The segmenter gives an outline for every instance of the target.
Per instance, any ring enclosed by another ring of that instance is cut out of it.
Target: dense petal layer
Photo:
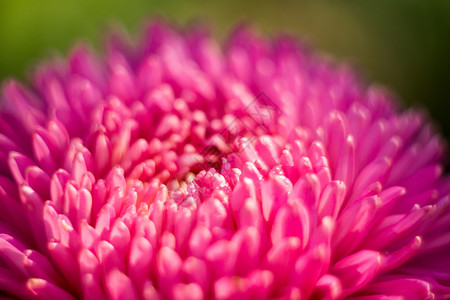
[[[224,50],[202,28],[181,33],[159,21],[149,25],[140,44],[131,47],[116,34],[109,41],[105,59],[98,59],[86,45],[74,50],[67,62],[59,60],[42,66],[35,73],[32,89],[13,81],[4,84],[0,115],[0,296],[33,299],[242,299],[287,298],[342,299],[441,299],[450,297],[450,236],[449,179],[442,174],[443,142],[421,113],[412,110],[402,111],[388,93],[379,87],[365,86],[348,67],[336,64],[314,54],[293,38],[283,37],[270,41],[242,27],[233,34]]]

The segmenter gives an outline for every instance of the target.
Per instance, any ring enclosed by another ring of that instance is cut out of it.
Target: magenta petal
[[[216,281],[214,285],[214,298],[223,300],[227,299],[241,299],[246,298],[248,293],[248,289],[246,281],[242,278],[238,277],[223,277]]]
[[[130,233],[128,228],[122,221],[118,219],[114,224],[111,230],[110,234],[110,238],[109,240],[111,244],[122,258],[124,258],[128,250],[128,249],[130,242]]]
[[[18,184],[23,184],[25,181],[25,175],[27,167],[32,166],[33,164],[32,160],[31,160],[27,157],[19,153],[15,152],[10,152],[8,159],[8,164],[13,177],[17,183]]]
[[[392,253],[382,256],[381,265],[382,270],[388,270],[393,269],[403,264],[416,254],[422,244],[422,240],[418,235],[408,244],[402,248]]]
[[[107,274],[106,285],[107,292],[110,299],[116,299],[114,300],[125,299],[131,299],[129,300],[139,299],[138,295],[130,279],[124,274],[117,269],[113,269],[112,271]]]
[[[372,283],[365,288],[364,289],[365,293],[369,293],[385,295],[385,297],[400,297],[408,299],[432,299],[436,296],[432,294],[431,289],[429,283],[426,282],[419,279],[411,278],[405,278],[399,279],[391,278],[393,279],[388,279],[378,282]]]
[[[379,198],[375,196],[376,197],[367,197],[354,202],[343,210],[336,222],[336,232],[333,238],[333,244],[334,252],[333,254],[337,259],[349,253],[359,245],[373,225],[376,220],[373,219],[373,215],[376,214],[380,204]]]
[[[9,295],[24,299],[30,298],[34,296],[31,291],[27,289],[21,278],[14,272],[2,267],[0,270],[0,289],[9,296]]]
[[[229,241],[222,239],[209,246],[205,254],[206,261],[211,265],[211,268],[215,277],[218,278],[228,275],[233,274],[235,270],[236,266],[236,260],[237,242]]]
[[[167,247],[162,247],[157,255],[156,262],[158,270],[158,282],[162,289],[163,293],[169,293],[172,287],[178,283],[179,283],[181,274],[182,262],[178,254],[171,249]]]
[[[56,169],[56,163],[53,154],[55,152],[49,140],[46,140],[45,136],[44,136],[43,132],[37,131],[33,134],[32,138],[33,150],[35,158],[39,164],[46,172],[51,173]]]
[[[308,243],[310,231],[310,217],[306,208],[298,201],[289,201],[283,206],[279,209],[277,214],[275,217],[274,223],[271,232],[271,240],[273,245],[277,245],[280,241],[286,238],[293,237],[298,238],[301,243],[301,247],[304,248]]]
[[[432,207],[428,206],[420,208],[416,205],[409,213],[400,215],[391,215],[390,217],[383,220],[374,231],[371,238],[366,240],[363,244],[367,247],[381,249],[394,241],[404,241],[401,239],[407,238],[423,221],[432,211]]]
[[[211,279],[210,271],[207,265],[203,260],[192,257],[188,257],[184,262],[183,267],[183,271],[185,275],[190,281],[198,284],[201,288],[203,292],[203,295],[207,295],[209,291],[209,287]]]
[[[128,271],[129,275],[137,287],[138,286],[144,286],[144,279],[150,274],[151,266],[154,256],[152,245],[150,243],[146,238],[142,237],[135,237],[131,243],[128,266]]]
[[[316,288],[313,294],[313,296],[325,299],[337,299],[341,296],[342,290],[342,284],[340,280],[336,277],[334,275],[328,274],[324,274],[318,281],[316,285]]]
[[[284,181],[281,176],[272,176],[274,177],[269,177],[269,179],[261,184],[262,202],[263,215],[266,221],[270,224],[272,223],[275,216],[275,214],[281,205],[282,203],[286,202],[288,190],[286,190],[286,185]]]
[[[344,295],[348,295],[362,286],[368,283],[377,273],[381,263],[381,257],[379,252],[368,250],[361,250],[341,260],[334,265],[331,270],[333,274],[339,277],[342,283]]]
[[[43,279],[32,278],[27,281],[26,286],[30,291],[40,299],[50,299],[50,298],[66,300],[71,300],[76,299],[67,292],[50,282]]]
[[[5,264],[11,268],[16,270],[24,277],[28,276],[28,273],[25,267],[24,262],[26,258],[25,254],[18,249],[1,236],[0,237],[0,252],[3,264]]]
[[[103,291],[101,286],[99,286],[99,282],[95,279],[93,275],[88,273],[89,274],[83,274],[81,278],[81,280],[83,287],[83,294],[86,300],[87,299],[91,300],[98,299],[107,299]]]
[[[31,134],[37,126],[42,125],[46,118],[43,112],[38,108],[34,106],[37,103],[39,103],[35,98],[30,91],[25,88],[19,83],[14,81],[11,81],[6,83],[3,87],[3,91],[5,106],[6,110],[13,114],[20,122],[20,123],[27,131],[31,136]]]
[[[193,230],[190,241],[189,242],[189,249],[193,256],[202,257],[203,257],[206,250],[210,244],[211,242],[212,236],[210,230],[208,230],[208,228],[202,226],[198,226]]]
[[[346,187],[344,183],[339,181],[332,181],[324,187],[318,206],[318,215],[320,219],[326,216],[331,216],[336,219],[343,203],[346,191]]]
[[[65,286],[66,285],[64,281],[60,275],[56,271],[48,259],[40,253],[36,251],[28,249],[24,253],[27,258],[24,262],[25,267],[28,273],[33,277],[45,279],[53,282],[61,286]]]
[[[300,239],[295,237],[291,237],[282,240],[271,248],[266,255],[265,264],[270,271],[274,274],[276,281],[280,281],[288,275],[284,271],[287,267],[294,263],[298,254],[301,250],[302,245]]]
[[[80,284],[79,283],[79,273],[77,264],[76,260],[73,256],[69,249],[65,246],[59,243],[55,242],[51,242],[48,246],[49,253],[59,269],[67,280],[69,281],[71,286],[78,288]]]
[[[120,271],[125,271],[125,262],[121,258],[118,252],[114,248],[111,244],[106,241],[101,241],[98,245],[96,251],[96,256],[98,257],[103,276],[107,276],[112,270],[116,269]]]
[[[183,299],[190,300],[197,300],[204,299],[204,296],[202,291],[198,284],[194,283],[186,284],[182,284],[180,283],[175,286],[173,290],[173,299],[179,300]]]

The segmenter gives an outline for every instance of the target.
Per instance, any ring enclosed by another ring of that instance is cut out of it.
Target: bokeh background
[[[12,76],[27,81],[27,76],[38,61],[49,58],[54,51],[65,54],[78,39],[87,40],[99,49],[106,28],[112,23],[120,23],[134,35],[138,33],[145,20],[153,15],[162,16],[172,22],[182,25],[198,20],[205,21],[222,40],[231,29],[242,21],[247,21],[263,33],[287,32],[298,36],[323,52],[350,63],[362,73],[366,80],[384,84],[397,94],[407,106],[425,106],[446,136],[450,138],[450,119],[448,115],[450,107],[450,0],[378,0],[374,1],[300,0],[257,1],[221,0],[217,1],[197,0],[192,1],[154,0],[137,0],[133,1],[113,0],[106,1],[94,0],[62,1],[58,0],[0,0],[0,81]]]

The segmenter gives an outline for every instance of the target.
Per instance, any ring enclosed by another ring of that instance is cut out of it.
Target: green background
[[[441,128],[446,136],[450,137],[450,120],[447,116],[449,110],[450,62],[450,1],[416,0],[330,1],[323,0],[305,1],[282,0],[278,1],[240,1],[236,0],[200,1],[121,1],[117,0],[103,1],[94,0],[72,1],[50,0],[0,0],[0,81],[11,76],[25,80],[35,64],[55,52],[66,53],[77,40],[86,40],[100,48],[105,29],[113,22],[122,24],[135,36],[146,18],[157,15],[182,25],[198,20],[205,21],[221,39],[239,22],[247,21],[264,33],[288,32],[301,37],[322,51],[351,64],[368,80],[386,85],[408,105],[425,106]]]

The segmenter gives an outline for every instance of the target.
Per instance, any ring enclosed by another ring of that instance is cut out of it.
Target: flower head
[[[442,176],[443,144],[422,113],[412,110],[402,111],[390,94],[378,87],[364,85],[349,68],[327,61],[287,36],[269,41],[242,27],[233,34],[225,51],[202,29],[181,33],[157,21],[149,27],[140,43],[132,48],[116,35],[111,38],[104,59],[96,58],[86,46],[77,47],[68,60],[56,60],[37,69],[30,89],[15,81],[4,83],[0,123],[0,295],[22,298],[57,299],[262,299],[266,298],[315,299],[425,299],[450,297],[450,235],[449,180]]]

